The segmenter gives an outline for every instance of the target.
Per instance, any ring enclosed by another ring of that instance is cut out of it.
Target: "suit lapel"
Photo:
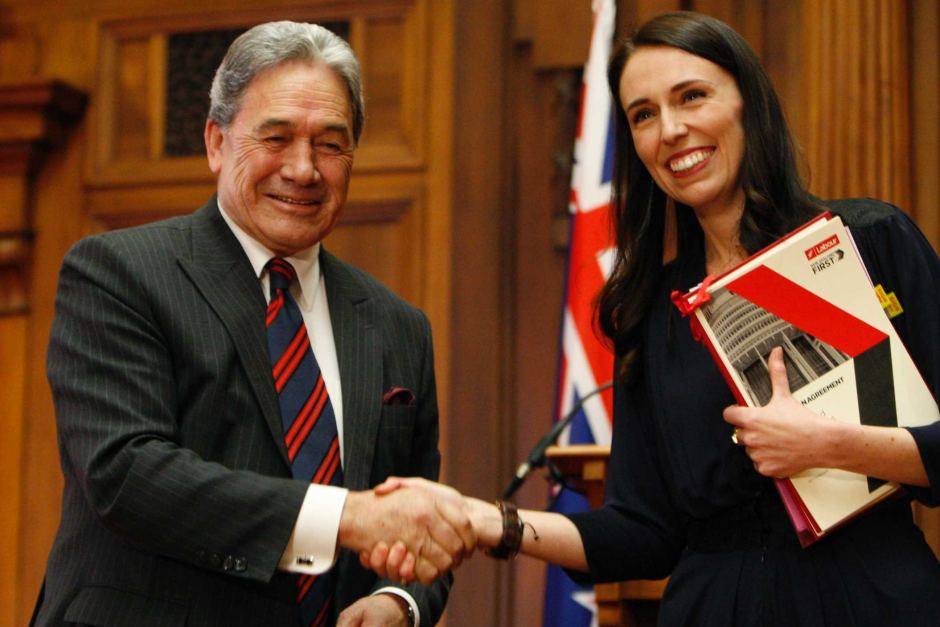
[[[343,403],[344,482],[347,488],[358,490],[369,488],[369,479],[380,416],[382,389],[382,347],[375,322],[375,306],[363,284],[343,263],[321,248],[320,262],[325,282],[341,380]]]
[[[289,465],[280,418],[278,401],[273,384],[264,323],[265,301],[259,282],[244,251],[221,216],[214,198],[193,216],[191,258],[180,256],[178,262],[226,327],[235,345],[248,379],[257,398],[265,420],[285,462]]]

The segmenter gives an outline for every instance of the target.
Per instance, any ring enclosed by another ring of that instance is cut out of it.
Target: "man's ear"
[[[204,139],[209,168],[217,177],[222,167],[222,144],[225,140],[222,128],[213,120],[207,119],[204,131]]]

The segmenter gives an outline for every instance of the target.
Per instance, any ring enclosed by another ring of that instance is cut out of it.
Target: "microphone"
[[[570,423],[586,401],[598,394],[612,387],[615,382],[609,381],[594,389],[579,400],[560,420],[556,421],[548,433],[539,440],[527,457],[518,467],[503,494],[503,500],[507,500],[521,487],[530,471],[546,464],[546,449],[555,442],[561,433]]]

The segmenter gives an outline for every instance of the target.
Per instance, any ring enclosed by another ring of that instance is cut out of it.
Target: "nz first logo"
[[[815,275],[825,270],[830,268],[844,257],[845,253],[838,247],[840,243],[837,233],[833,235],[809,248],[804,251],[805,256],[811,263],[811,269]]]

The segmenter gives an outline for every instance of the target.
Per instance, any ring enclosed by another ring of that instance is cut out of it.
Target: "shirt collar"
[[[322,245],[318,242],[312,246],[284,259],[292,265],[298,277],[299,298],[305,301],[313,299],[321,276],[319,264],[319,252]],[[278,256],[247,233],[229,217],[219,201],[218,206],[223,218],[241,245],[247,256],[257,277],[261,280],[266,279],[266,273],[265,266],[272,257]]]

